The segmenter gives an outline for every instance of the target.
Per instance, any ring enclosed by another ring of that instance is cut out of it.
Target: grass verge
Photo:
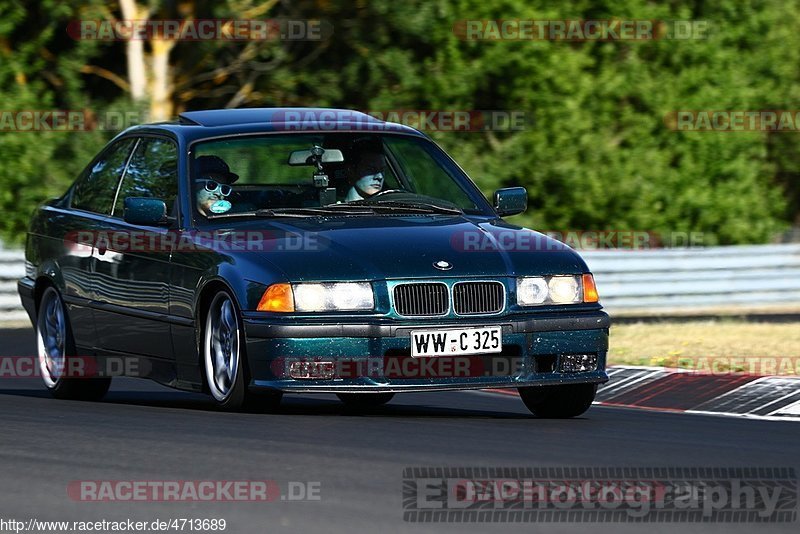
[[[714,372],[737,371],[758,374],[800,375],[800,322],[790,323],[759,323],[722,319],[716,320],[681,322],[648,322],[614,325],[611,329],[608,365],[642,365],[676,367]]]

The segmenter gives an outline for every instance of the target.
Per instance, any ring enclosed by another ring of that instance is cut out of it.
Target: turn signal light
[[[286,283],[274,284],[268,287],[263,294],[257,307],[257,311],[274,312],[292,312],[295,310],[293,293],[291,285]]]
[[[583,299],[585,303],[595,303],[599,301],[599,295],[595,283],[594,279],[592,274],[588,273],[582,275],[583,295]]]

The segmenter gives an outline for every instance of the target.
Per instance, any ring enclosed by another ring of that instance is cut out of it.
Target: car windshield
[[[197,143],[194,148],[191,171],[196,213],[205,217],[304,215],[325,214],[416,213],[491,214],[488,204],[459,168],[429,140],[413,136],[338,132],[330,133],[272,135],[229,138]]]

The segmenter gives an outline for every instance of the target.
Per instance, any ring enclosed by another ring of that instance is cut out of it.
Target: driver
[[[355,166],[352,170],[349,176],[349,182],[351,186],[345,198],[345,202],[351,202],[368,198],[376,194],[382,190],[384,183],[384,178],[386,171],[386,162],[382,153],[372,151],[361,153]]]
[[[196,195],[196,208],[204,216],[225,213],[231,209],[232,205],[226,198],[233,192],[231,185],[237,181],[239,176],[231,171],[223,159],[217,156],[206,155],[196,158],[197,172],[195,181]]]

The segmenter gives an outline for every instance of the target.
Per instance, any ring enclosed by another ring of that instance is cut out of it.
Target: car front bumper
[[[466,321],[422,321],[412,324],[376,320],[370,321],[326,323],[312,322],[273,322],[246,312],[244,319],[251,376],[250,389],[303,393],[364,393],[454,390],[559,385],[580,383],[597,384],[609,381],[605,370],[610,318],[603,311],[573,311],[569,312],[532,314],[516,318],[500,317]],[[427,358],[410,358],[411,332],[415,330],[480,327],[500,324],[503,332],[503,350],[502,354]],[[288,373],[291,362],[325,362],[336,368],[331,378],[291,378]],[[587,354],[596,356],[596,368],[583,372],[561,372],[561,361],[565,355]]]

